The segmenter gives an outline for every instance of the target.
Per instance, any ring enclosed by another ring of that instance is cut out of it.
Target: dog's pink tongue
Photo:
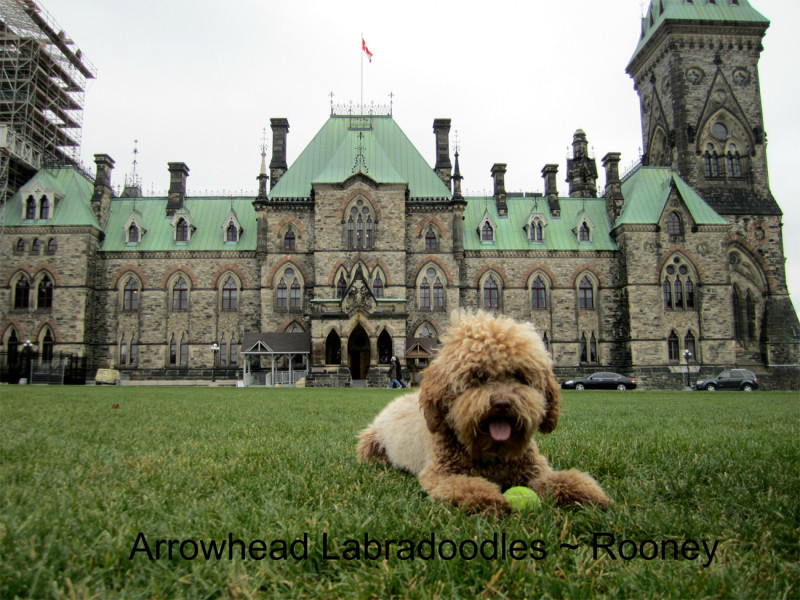
[[[505,421],[494,421],[489,424],[489,429],[491,437],[496,441],[505,441],[511,436],[511,425]]]

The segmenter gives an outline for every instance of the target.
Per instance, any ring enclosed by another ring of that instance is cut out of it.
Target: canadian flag
[[[362,50],[367,54],[369,58],[369,62],[371,63],[372,58],[373,54],[368,48],[365,41],[362,36]]]

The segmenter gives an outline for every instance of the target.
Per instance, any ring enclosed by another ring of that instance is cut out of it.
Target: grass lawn
[[[468,515],[448,505],[430,502],[413,477],[386,467],[355,463],[355,436],[399,390],[356,390],[2,386],[0,390],[0,597],[193,598],[242,597],[442,598],[681,597],[787,598],[800,596],[800,459],[798,450],[800,407],[797,393],[565,392],[563,418],[553,435],[537,437],[542,451],[556,468],[578,467],[593,474],[618,504],[606,513],[590,509],[558,509],[546,500],[540,510],[497,520]],[[363,555],[364,535],[376,540],[435,540],[453,539],[468,557],[480,543],[487,557],[401,560],[396,544],[387,559],[369,560]],[[255,558],[199,557],[188,561],[194,547],[179,542],[229,542],[229,536],[255,545]],[[302,540],[307,533],[307,555],[301,559],[259,559],[261,547],[281,552],[280,541]],[[508,546],[517,538],[547,554],[512,560]],[[596,558],[591,543],[597,532],[614,535],[613,558],[601,547]],[[356,552],[350,539],[360,540],[361,557],[345,561],[345,550]],[[177,540],[170,560],[166,543],[156,548],[158,539]],[[154,556],[131,551],[146,542]],[[710,562],[702,541],[716,553]],[[498,557],[490,555],[496,533]],[[668,540],[677,540],[677,560]],[[508,553],[502,558],[503,534]]]

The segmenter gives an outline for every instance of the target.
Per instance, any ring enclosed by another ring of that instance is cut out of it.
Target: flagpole
[[[364,40],[363,36],[363,32],[361,33],[362,41],[362,48],[360,52],[361,58],[361,93],[360,102],[363,107],[363,56],[364,52],[363,48]]]

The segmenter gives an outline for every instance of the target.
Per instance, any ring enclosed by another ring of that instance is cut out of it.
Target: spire
[[[266,189],[268,177],[267,175],[266,158],[266,146],[267,148],[266,139],[267,131],[265,127],[262,131],[261,158],[262,156],[260,173],[257,178],[259,189],[257,199],[266,199],[267,195],[267,189]]]
[[[457,129],[454,133],[454,148],[455,152],[454,154],[455,162],[453,174],[451,178],[453,185],[453,201],[462,202],[466,206],[461,190],[461,182],[463,178],[460,172],[459,159],[459,150],[460,148],[458,140],[458,132]]]
[[[141,179],[136,172],[138,152],[138,140],[135,140],[132,153],[134,157],[132,163],[132,172],[130,176],[126,175],[124,188],[121,197],[124,198],[129,198],[142,197]]]

